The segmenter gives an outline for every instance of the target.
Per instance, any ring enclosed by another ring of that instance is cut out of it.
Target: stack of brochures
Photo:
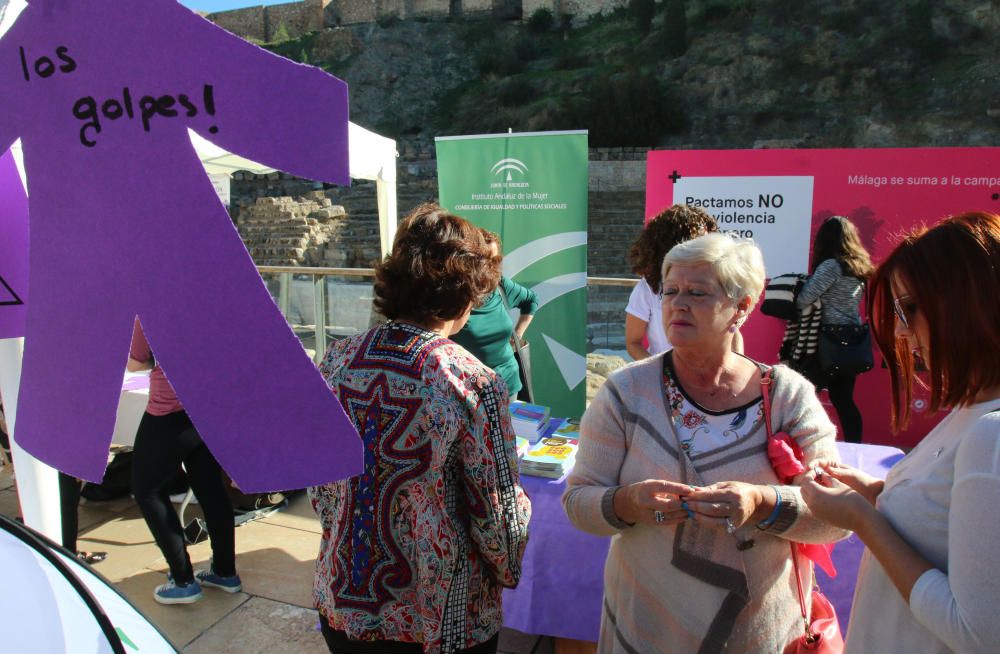
[[[511,402],[510,407],[511,422],[516,436],[519,436],[535,444],[549,428],[549,421],[550,409],[545,406],[520,402]]]
[[[579,425],[566,423],[549,436],[543,438],[526,453],[521,461],[520,470],[523,474],[556,479],[561,478],[572,469],[579,446],[578,433]]]

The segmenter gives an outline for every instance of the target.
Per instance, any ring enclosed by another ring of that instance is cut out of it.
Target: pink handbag
[[[792,558],[796,576],[797,588],[801,612],[804,623],[805,633],[794,640],[785,647],[783,654],[815,653],[820,654],[842,654],[845,645],[841,633],[837,616],[832,603],[814,586],[811,598],[811,612],[807,615],[796,548],[791,544]]]

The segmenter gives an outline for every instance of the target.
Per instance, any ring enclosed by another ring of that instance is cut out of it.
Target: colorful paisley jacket
[[[361,476],[310,489],[311,501],[322,523],[323,532],[314,585],[314,603],[332,627],[357,640],[388,640],[423,643],[424,652],[445,654],[486,641],[500,630],[502,623],[501,588],[518,584],[531,504],[520,486],[506,388],[495,373],[449,339],[409,324],[390,322],[359,336],[332,344],[320,369],[361,436],[365,446],[365,467]]]

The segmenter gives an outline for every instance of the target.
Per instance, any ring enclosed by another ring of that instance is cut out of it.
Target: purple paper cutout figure
[[[28,284],[28,211],[27,198],[12,153],[9,149],[0,159],[0,339],[20,337],[24,335]]]
[[[18,441],[30,453],[61,470],[95,482],[103,476],[133,323],[137,314],[155,354],[209,448],[237,484],[248,492],[304,487],[361,473],[362,447],[356,431],[275,306],[189,142],[188,126],[228,150],[302,177],[348,184],[348,92],[345,83],[319,70],[282,59],[229,34],[171,0],[33,0],[0,42],[0,149],[21,137],[28,181],[30,218],[29,301],[18,416]]]

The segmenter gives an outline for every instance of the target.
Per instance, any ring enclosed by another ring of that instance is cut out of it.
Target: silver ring
[[[728,516],[725,520],[726,526],[726,530],[728,534],[733,534],[736,532],[736,528],[731,519]]]
[[[663,512],[659,510],[654,510],[654,518],[657,523],[661,523],[664,522],[666,518]]]

